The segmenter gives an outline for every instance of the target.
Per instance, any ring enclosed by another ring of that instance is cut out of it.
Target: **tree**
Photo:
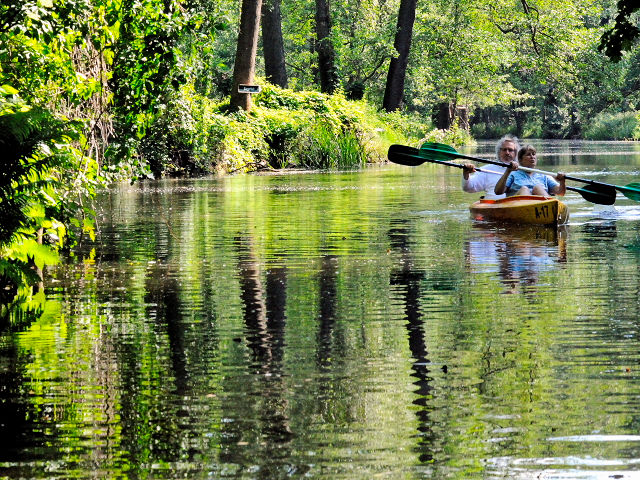
[[[333,46],[331,42],[331,27],[329,7],[327,0],[316,0],[316,10],[315,14],[317,43],[316,48],[318,55],[318,66],[319,70],[321,91],[324,93],[333,93],[338,85],[338,80],[335,62],[335,54]]]
[[[265,0],[262,12],[262,30],[263,50],[265,69],[265,76],[268,81],[283,88],[288,87],[288,81],[285,62],[285,55],[282,31],[280,0]]]
[[[243,0],[241,14],[233,76],[233,84],[230,103],[233,110],[241,109],[246,111],[250,111],[252,103],[251,94],[238,92],[239,85],[253,83],[255,71],[255,61],[256,57],[258,40],[260,17],[262,6],[262,0]]]
[[[383,108],[388,112],[397,110],[400,106],[404,92],[404,86],[413,30],[417,0],[401,0],[398,17],[397,28],[394,45],[397,52],[397,56],[391,59],[386,85],[383,103]]]
[[[618,9],[618,13],[615,19],[614,26],[603,34],[598,49],[605,52],[608,57],[615,61],[620,61],[623,51],[630,50],[632,45],[640,34],[640,30],[637,26],[630,22],[630,18],[634,12],[640,9],[640,3],[636,0],[619,0],[617,5]]]
[[[382,2],[366,0],[331,0],[332,18],[332,34],[338,67],[346,97],[353,100],[361,100],[367,91],[371,100],[382,99],[390,59],[397,54],[393,45],[396,29],[398,7],[396,2]]]

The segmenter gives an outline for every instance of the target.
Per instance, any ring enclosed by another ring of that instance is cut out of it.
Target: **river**
[[[0,335],[0,478],[65,479],[225,479],[597,479],[640,478],[640,204],[619,194],[614,207],[595,206],[571,191],[563,199],[571,211],[570,224],[555,230],[488,225],[469,219],[468,205],[478,197],[460,191],[460,170],[427,163],[416,168],[387,164],[346,172],[286,172],[188,180],[168,180],[116,187],[98,199],[98,240],[84,243],[63,264],[47,272],[45,312],[38,318],[3,326]],[[640,144],[623,142],[539,142],[539,167],[623,186],[640,178]],[[488,157],[494,145],[486,142],[464,152]]]

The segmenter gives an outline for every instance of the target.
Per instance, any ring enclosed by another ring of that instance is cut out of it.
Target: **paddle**
[[[565,179],[585,183],[589,185],[588,191],[597,191],[606,194],[616,190],[620,191],[625,196],[635,201],[640,201],[640,183],[636,182],[623,186],[614,185],[587,179],[566,175]],[[425,155],[427,154],[433,158],[462,158],[504,166],[501,162],[478,158],[458,153],[453,147],[445,144],[430,142],[426,142],[421,147],[419,151],[419,155]],[[555,173],[542,170],[530,169],[529,171],[555,176]],[[520,167],[522,170],[527,171],[524,167]]]
[[[395,163],[408,166],[417,166],[427,162],[442,164],[464,169],[463,165],[438,159],[436,154],[427,158],[422,151],[412,147],[394,144],[390,146],[388,153],[389,160]],[[606,205],[614,205],[616,194],[615,189],[593,185],[589,185],[584,188],[579,188],[567,186],[567,189],[578,193],[586,200],[592,203]],[[477,171],[501,175],[501,173],[476,168]],[[538,171],[525,167],[519,167],[524,171]],[[488,163],[494,163],[501,166],[505,165],[498,162],[488,161]]]
[[[408,166],[417,166],[425,162],[430,162],[464,169],[465,167],[461,164],[456,163],[443,160],[438,160],[421,157],[411,151],[417,152],[417,149],[400,145],[391,145],[388,152],[388,159],[395,163]],[[484,170],[476,167],[475,171],[501,175],[501,173],[488,170]],[[415,162],[419,159],[419,163]]]

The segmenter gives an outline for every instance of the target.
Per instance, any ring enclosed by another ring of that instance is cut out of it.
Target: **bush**
[[[420,139],[424,138],[434,128],[431,119],[423,117],[414,112],[406,113],[398,111],[392,112],[379,112],[377,116],[385,130],[381,136],[393,140],[389,143],[396,143],[405,142],[414,143]]]
[[[196,94],[192,87],[184,86],[174,100],[160,112],[141,143],[141,157],[151,168],[155,176],[193,175],[255,170],[261,168],[305,167],[310,168],[351,168],[386,159],[388,146],[393,143],[416,144],[432,130],[431,122],[414,114],[378,112],[364,101],[348,101],[342,93],[328,95],[313,91],[299,92],[263,83],[261,92],[254,99],[254,106],[250,113],[229,111],[228,102],[220,103]],[[445,132],[436,131],[432,134],[453,144],[470,143],[470,135],[456,126]]]
[[[254,107],[251,112],[228,112],[228,103],[218,103],[196,94],[187,86],[155,121],[142,143],[141,152],[156,176],[177,175],[195,175],[203,173],[245,171],[268,167],[279,168],[296,165],[315,168],[341,168],[363,164],[369,155],[367,145],[375,135],[375,129],[366,123],[370,113],[365,103],[348,101],[341,95],[327,95],[316,92],[296,92],[266,84],[254,100]]]
[[[326,123],[311,124],[299,134],[292,143],[291,156],[293,163],[307,168],[324,169],[334,169],[355,168],[363,165],[366,160],[367,152],[361,140],[354,131],[338,132]]]
[[[596,116],[584,129],[584,138],[591,140],[623,140],[640,139],[640,114],[637,112],[623,112],[619,113],[602,113]]]
[[[473,144],[475,142],[467,130],[460,128],[457,121],[447,130],[435,129],[429,132],[419,143],[430,142],[443,143],[450,144],[454,146]]]

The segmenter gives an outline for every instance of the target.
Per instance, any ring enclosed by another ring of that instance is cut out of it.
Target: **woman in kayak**
[[[520,149],[517,156],[518,161],[509,163],[504,173],[495,186],[495,194],[499,195],[506,192],[506,196],[523,195],[535,195],[539,196],[562,195],[566,194],[565,176],[562,172],[555,175],[555,179],[550,176],[532,172],[526,172],[522,170],[518,170],[519,165],[529,168],[535,168],[537,163],[536,150],[532,145],[527,144]]]

